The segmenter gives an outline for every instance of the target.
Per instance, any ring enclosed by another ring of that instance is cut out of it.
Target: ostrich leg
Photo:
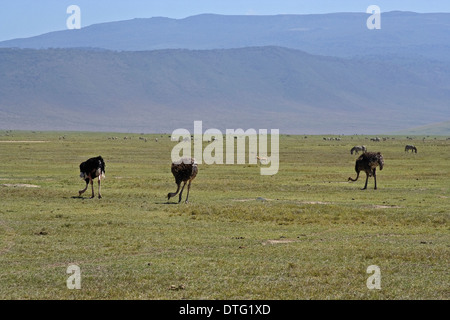
[[[377,190],[377,186],[376,173],[376,169],[373,169],[373,174],[375,186],[374,185],[374,190]]]
[[[101,174],[98,178],[98,198],[100,199],[102,198],[101,193]]]
[[[185,202],[186,203],[188,203],[189,191],[190,191],[191,181],[193,180],[189,180],[187,192],[187,196]]]
[[[185,181],[179,195],[179,199],[178,203],[180,203],[182,198],[182,194],[185,186],[186,186],[186,182],[188,181]]]
[[[91,178],[90,181],[92,192],[91,198],[94,198],[95,197],[94,190],[93,181]]]
[[[368,180],[369,176],[366,171],[366,179],[364,188],[362,190],[368,189],[367,188]]]

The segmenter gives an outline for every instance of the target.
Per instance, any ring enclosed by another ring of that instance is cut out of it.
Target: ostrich
[[[413,145],[406,145],[405,148],[405,152],[408,152],[410,150],[413,152],[417,153],[417,148]]]
[[[367,148],[363,145],[361,146],[355,146],[351,149],[351,153],[352,155],[354,151],[356,155],[357,154],[360,152],[361,152],[365,153],[367,150]]]
[[[105,177],[105,163],[102,157],[98,155],[98,157],[88,159],[88,160],[80,164],[80,176],[86,183],[86,187],[78,192],[80,197],[87,189],[90,182],[92,189],[92,194],[91,198],[94,198],[95,194],[94,193],[93,180],[98,177],[98,199],[102,198],[101,193],[101,179]]]
[[[180,189],[181,182],[184,182],[183,186],[179,195],[179,199],[178,203],[180,203],[182,198],[182,194],[185,186],[188,181],[188,189],[186,198],[185,203],[188,203],[189,192],[192,180],[195,178],[198,172],[198,166],[196,160],[193,158],[184,158],[172,163],[171,170],[172,174],[174,175],[176,184],[177,184],[177,188],[176,192],[172,193],[168,193],[168,201],[172,197],[176,196]]]
[[[356,161],[355,166],[355,170],[357,173],[356,179],[348,178],[348,181],[357,181],[359,177],[360,171],[364,171],[366,174],[366,179],[364,188],[362,190],[367,189],[367,185],[369,176],[373,176],[375,184],[374,189],[377,190],[376,171],[376,167],[379,166],[381,171],[384,165],[384,161],[383,157],[380,152],[377,153],[373,152],[366,152],[359,157]]]

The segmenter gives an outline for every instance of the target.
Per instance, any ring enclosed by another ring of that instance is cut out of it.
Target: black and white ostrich
[[[188,188],[185,203],[188,203],[189,192],[192,180],[195,178],[198,172],[198,166],[196,160],[193,158],[183,158],[180,160],[172,163],[171,170],[172,173],[175,178],[175,181],[177,185],[177,190],[173,193],[168,193],[168,201],[172,197],[176,196],[180,190],[181,183],[184,182],[183,186],[179,195],[179,199],[178,203],[180,203],[182,198],[182,194],[187,182],[188,184]]]
[[[105,177],[105,163],[102,157],[98,155],[98,157],[88,159],[88,160],[80,164],[80,176],[86,183],[86,187],[78,192],[80,197],[87,189],[90,182],[92,189],[92,194],[91,198],[95,197],[93,184],[93,180],[98,177],[98,199],[102,198],[101,193],[101,179]]]
[[[376,173],[376,169],[379,165],[381,171],[384,165],[384,161],[383,157],[380,152],[374,153],[376,152],[366,152],[359,157],[356,161],[355,166],[355,170],[357,173],[356,179],[348,178],[348,181],[357,181],[359,177],[360,171],[364,171],[366,174],[366,179],[364,188],[361,190],[367,189],[367,185],[369,176],[373,176],[375,184],[374,189],[377,189]]]

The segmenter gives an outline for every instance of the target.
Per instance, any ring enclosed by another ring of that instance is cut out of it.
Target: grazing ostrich
[[[365,153],[367,150],[367,148],[363,145],[361,146],[355,146],[351,149],[351,153],[352,155],[354,151],[356,155],[357,154],[360,152],[361,152]]]
[[[185,186],[188,181],[188,189],[186,198],[185,203],[188,203],[189,192],[192,180],[195,178],[198,172],[198,166],[196,160],[193,158],[184,158],[172,163],[171,170],[172,174],[174,175],[176,184],[177,184],[177,188],[176,192],[172,193],[168,193],[168,201],[172,197],[176,196],[180,189],[181,182],[184,182],[183,186],[179,195],[179,199],[178,203],[180,203],[182,198],[182,194]]]
[[[410,150],[413,152],[417,153],[417,148],[413,145],[406,145],[405,148],[405,152],[408,152]]]
[[[105,178],[105,163],[102,157],[98,155],[98,157],[88,159],[88,160],[80,164],[80,177],[86,181],[86,187],[78,192],[80,197],[87,189],[90,182],[92,189],[92,194],[91,198],[95,197],[93,184],[93,180],[98,177],[98,199],[102,198],[101,193],[101,178]]]
[[[366,179],[364,188],[362,190],[367,189],[367,185],[369,176],[373,176],[375,184],[374,189],[377,190],[376,171],[376,167],[379,166],[381,171],[384,165],[384,161],[383,157],[379,151],[378,153],[372,152],[366,152],[359,157],[356,161],[355,166],[355,170],[357,173],[356,179],[348,178],[348,181],[357,181],[359,177],[360,171],[364,171],[366,174]]]

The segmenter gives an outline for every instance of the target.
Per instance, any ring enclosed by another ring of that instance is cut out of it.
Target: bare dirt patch
[[[232,201],[238,202],[242,202],[257,201],[272,201],[275,199],[270,199],[259,197],[258,198],[254,198],[240,199],[233,199]]]
[[[270,239],[265,241],[262,243],[263,245],[272,244],[270,245],[279,244],[285,244],[295,242],[295,240],[289,239],[276,239],[278,240],[272,239]]]
[[[13,140],[10,140],[6,141],[0,141],[0,143],[45,143],[50,141],[40,141],[24,140],[20,140],[22,141],[16,140],[18,141]]]
[[[294,203],[303,204],[308,204],[317,205],[315,204],[323,205],[327,205],[332,204],[331,202],[313,201],[300,201],[290,200],[276,199],[278,201],[293,201]],[[240,202],[259,201],[275,201],[275,199],[270,199],[266,198],[259,197],[259,198],[238,199],[234,199],[231,201]]]
[[[374,205],[370,206],[371,208],[382,209],[398,208],[402,208],[401,206],[391,205]]]
[[[306,204],[316,204],[327,205],[332,203],[330,202],[314,201],[300,201],[297,203]]]
[[[27,184],[3,184],[0,186],[7,187],[12,187],[17,188],[15,187],[24,188],[39,188],[41,187],[37,185]]]

